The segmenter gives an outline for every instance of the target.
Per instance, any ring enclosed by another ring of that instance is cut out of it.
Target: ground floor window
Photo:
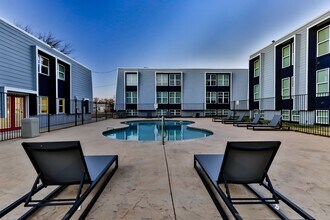
[[[291,113],[291,121],[295,122],[299,122],[300,118],[300,112],[298,111],[292,110]]]
[[[48,114],[49,108],[48,106],[50,105],[48,103],[49,101],[47,96],[39,96],[38,99],[38,113],[41,114]]]
[[[260,119],[264,119],[264,110],[255,109],[253,112],[253,117],[256,117],[257,114],[260,114]]]
[[[211,116],[215,116],[217,112],[216,109],[207,109],[205,112],[205,116],[207,117]]]
[[[59,98],[58,101],[58,113],[65,113],[65,99],[63,98]]]
[[[130,110],[126,110],[127,117],[128,116],[137,116],[137,110],[133,109],[128,109]]]
[[[282,110],[282,120],[285,121],[290,121],[290,110]]]
[[[316,123],[321,124],[329,124],[329,111],[327,110],[316,110]]]
[[[179,109],[171,109],[170,112],[171,116],[181,116],[181,110]]]
[[[227,116],[228,115],[229,109],[218,109],[217,111],[217,115],[223,116]]]
[[[156,112],[156,113],[158,117],[161,116],[166,116],[166,115],[168,111],[167,109],[158,109]]]

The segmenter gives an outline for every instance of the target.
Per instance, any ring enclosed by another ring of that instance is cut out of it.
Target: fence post
[[[81,110],[82,122],[82,126],[84,123],[84,104],[85,100],[82,100],[81,103]]]
[[[96,122],[98,121],[98,103],[96,100],[95,104],[96,102],[96,108],[95,112]]]
[[[50,132],[50,114],[48,109],[48,119],[47,117],[48,125],[48,132]]]
[[[77,112],[78,114],[77,109],[78,111],[77,106],[77,98],[74,99],[75,107],[75,126],[77,126]]]

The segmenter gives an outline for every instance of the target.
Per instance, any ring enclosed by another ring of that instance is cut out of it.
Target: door
[[[17,130],[21,129],[21,120],[26,116],[25,107],[25,96],[19,96],[15,94],[7,94],[6,99],[6,113],[0,120],[0,132],[2,131],[6,131]]]

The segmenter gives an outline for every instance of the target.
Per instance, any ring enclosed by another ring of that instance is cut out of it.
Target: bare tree
[[[46,33],[48,34],[42,33],[37,33],[37,34],[33,32],[31,27],[27,25],[24,26],[20,24],[16,23],[16,26],[25,31],[33,35],[47,44],[53,48],[54,48],[67,55],[71,54],[73,51],[72,46],[70,43],[66,43],[61,40],[62,39],[57,39],[52,32]]]

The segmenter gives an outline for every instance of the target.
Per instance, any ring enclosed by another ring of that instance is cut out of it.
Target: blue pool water
[[[102,134],[105,136],[114,139],[128,140],[139,141],[161,141],[162,126],[160,120],[147,121],[134,121],[122,122],[130,126],[127,128],[107,131]],[[213,134],[212,132],[200,129],[192,128],[186,126],[195,122],[187,121],[171,120],[169,121],[165,121],[165,141],[171,141],[193,139],[205,137]]]

